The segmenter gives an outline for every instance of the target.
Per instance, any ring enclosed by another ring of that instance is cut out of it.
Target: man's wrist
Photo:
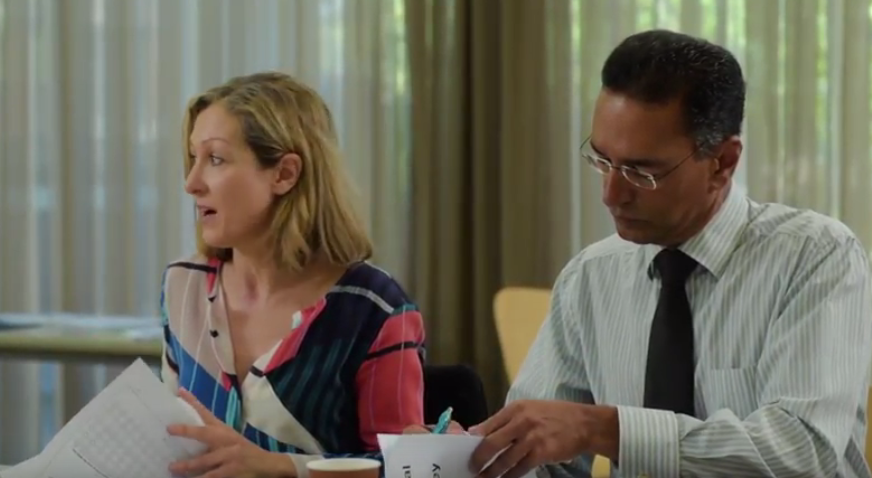
[[[579,452],[583,453],[601,455],[615,462],[619,460],[620,440],[620,428],[617,408],[612,406],[586,405],[581,405],[579,426],[581,430],[586,430],[587,443],[583,445],[584,449]]]

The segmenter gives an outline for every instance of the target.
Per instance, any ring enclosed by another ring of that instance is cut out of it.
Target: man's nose
[[[608,207],[617,207],[625,205],[631,201],[634,187],[623,175],[619,169],[611,169],[609,172],[603,175],[602,198],[604,204]]]

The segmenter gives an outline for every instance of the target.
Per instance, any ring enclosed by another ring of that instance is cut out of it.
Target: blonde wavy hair
[[[285,73],[267,72],[234,78],[191,99],[186,109],[183,131],[185,177],[189,174],[194,164],[189,139],[197,116],[211,105],[220,104],[239,121],[243,137],[262,168],[274,167],[285,154],[294,153],[301,158],[301,171],[297,184],[286,194],[275,200],[269,234],[274,246],[275,259],[280,266],[298,271],[310,263],[316,253],[322,253],[330,263],[345,266],[371,258],[373,248],[362,221],[355,210],[350,195],[351,188],[338,151],[338,140],[330,111],[318,93]],[[232,249],[210,247],[203,241],[201,226],[197,224],[197,250],[207,257],[225,261],[232,258]]]

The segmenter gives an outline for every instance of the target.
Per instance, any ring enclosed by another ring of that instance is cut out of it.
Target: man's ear
[[[296,185],[299,180],[302,170],[302,160],[298,154],[288,153],[283,156],[275,167],[275,176],[273,186],[273,193],[279,196],[286,194]]]
[[[728,184],[738,166],[739,161],[743,148],[742,140],[737,136],[733,136],[725,141],[720,147],[720,153],[714,158],[713,165],[713,185],[717,188],[721,188]]]

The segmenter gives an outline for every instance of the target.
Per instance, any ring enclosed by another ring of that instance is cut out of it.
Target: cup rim
[[[377,460],[366,458],[326,458],[307,462],[306,466],[308,470],[321,471],[362,471],[381,468],[381,463]],[[356,469],[336,468],[333,466],[341,466],[340,463],[356,466]]]

